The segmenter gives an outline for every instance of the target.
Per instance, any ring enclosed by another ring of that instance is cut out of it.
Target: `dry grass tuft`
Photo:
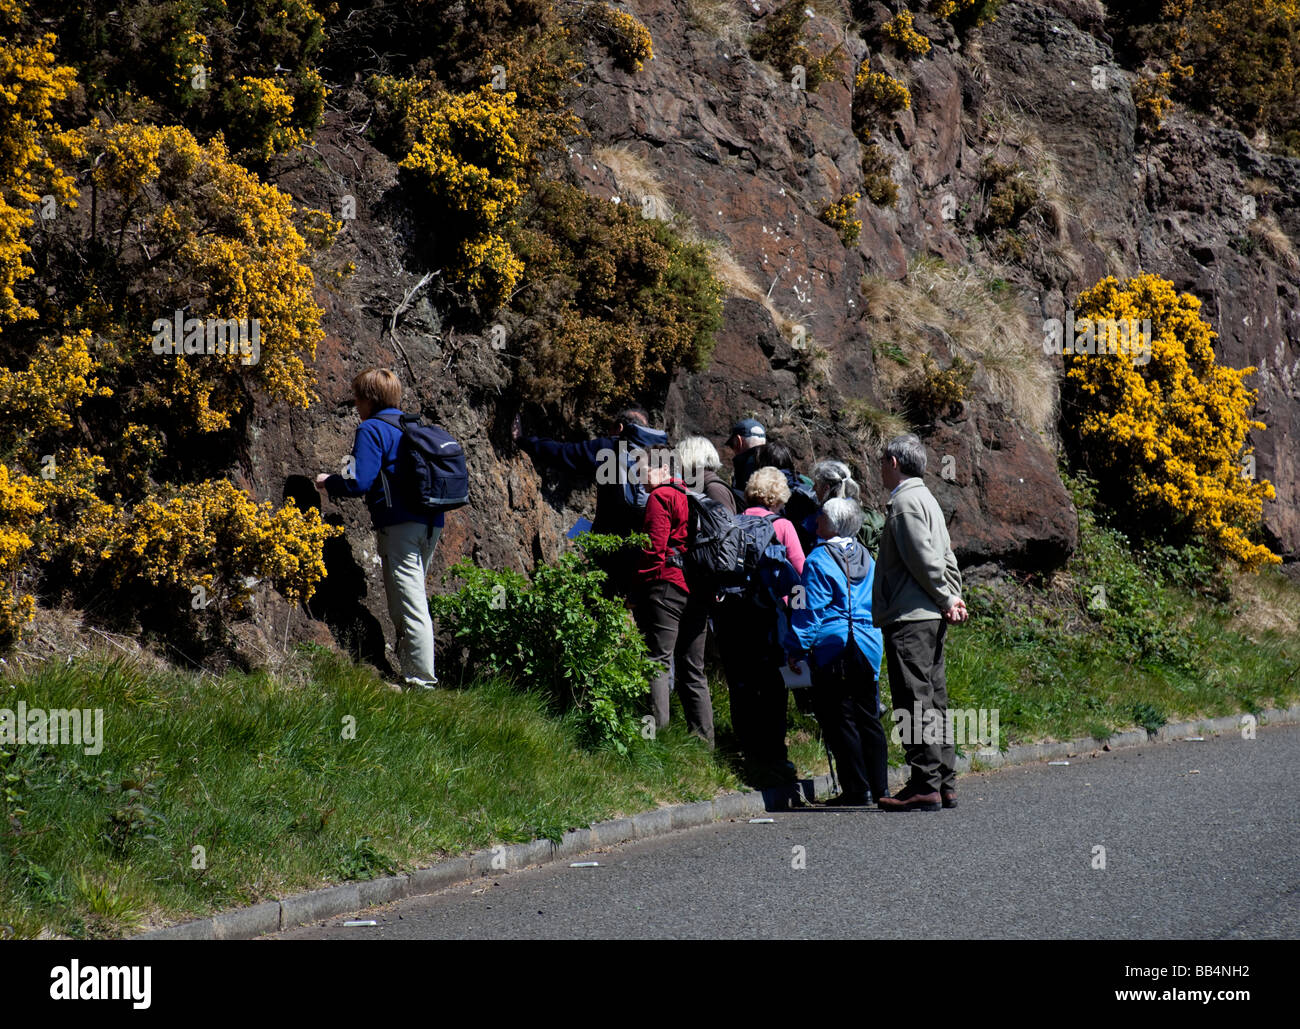
[[[723,284],[728,294],[746,298],[762,304],[783,336],[788,340],[791,339],[797,321],[779,310],[751,273],[739,263],[728,247],[712,240],[704,240],[709,245],[713,273]]]
[[[686,16],[689,27],[719,40],[734,51],[741,49],[747,34],[748,19],[746,15],[747,8],[743,7],[741,0],[686,0]]]
[[[1297,584],[1289,580],[1281,569],[1267,569],[1257,574],[1247,573],[1238,569],[1230,573],[1230,586],[1235,608],[1234,626],[1251,638],[1257,638],[1270,631],[1293,636],[1300,634],[1300,617],[1297,613]]]
[[[867,455],[878,456],[883,444],[896,436],[910,432],[912,428],[901,415],[889,409],[876,407],[864,399],[852,399],[845,402],[843,412],[850,422],[851,429],[861,448]]]
[[[1300,257],[1295,244],[1286,233],[1272,214],[1259,216],[1251,222],[1248,230],[1252,237],[1259,241],[1278,263],[1293,273],[1300,272]]]
[[[600,146],[593,148],[592,155],[595,160],[607,166],[613,174],[621,196],[621,202],[641,205],[646,198],[652,198],[657,217],[666,220],[672,220],[673,212],[658,174],[646,159],[626,145]]]
[[[1049,430],[1056,408],[1056,374],[1042,352],[1042,333],[1030,324],[1013,290],[1004,282],[970,266],[953,266],[934,259],[917,259],[909,267],[907,278],[901,281],[873,278],[863,281],[864,310],[872,326],[877,355],[877,370],[885,387],[895,393],[911,371],[930,350],[929,338],[938,335],[950,341],[953,356],[974,362],[986,375],[990,393],[1028,426],[1041,433]]]

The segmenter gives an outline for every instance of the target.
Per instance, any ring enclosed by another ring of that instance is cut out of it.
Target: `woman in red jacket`
[[[682,556],[686,548],[689,523],[689,508],[683,481],[662,468],[652,468],[647,476],[651,490],[646,506],[644,530],[650,537],[650,546],[640,552],[637,573],[638,588],[633,612],[647,645],[650,658],[665,667],[652,683],[652,702],[657,727],[664,728],[669,722],[670,676],[667,663],[671,660],[676,688],[684,709],[688,730],[712,746],[714,741],[713,711],[704,661],[706,634],[710,597],[691,592],[684,574]]]

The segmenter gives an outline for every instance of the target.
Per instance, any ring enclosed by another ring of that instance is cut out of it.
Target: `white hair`
[[[721,465],[721,460],[713,443],[704,436],[688,436],[677,443],[676,452],[681,468],[682,479],[695,490],[702,489],[705,472],[716,471]]]
[[[864,512],[857,500],[849,498],[838,497],[827,500],[821,509],[821,515],[827,520],[833,536],[851,538],[855,536],[864,521]]]
[[[811,475],[815,487],[826,487],[826,498],[845,498],[856,499],[860,494],[860,487],[852,477],[851,469],[843,462],[836,460],[823,460],[812,466]]]

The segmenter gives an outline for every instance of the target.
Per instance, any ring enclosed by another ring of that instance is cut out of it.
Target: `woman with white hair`
[[[834,496],[823,504],[818,521],[819,541],[808,556],[802,576],[804,602],[792,610],[786,646],[790,668],[797,671],[802,658],[811,661],[813,707],[839,771],[842,793],[828,804],[861,806],[888,796],[886,735],[880,722],[878,680],[883,644],[881,631],[873,626],[871,604],[875,565],[865,547],[854,538],[863,521],[863,510],[855,499]]]
[[[714,444],[704,436],[689,436],[677,443],[676,452],[682,479],[689,489],[702,493],[724,505],[731,514],[736,514],[736,501],[734,492],[717,474],[721,461]]]
[[[809,513],[797,526],[800,538],[806,550],[812,550],[818,537],[817,528],[821,505],[831,498],[860,499],[860,485],[852,477],[852,472],[848,465],[839,460],[829,459],[817,462],[811,470],[811,477],[818,502],[818,508]]]

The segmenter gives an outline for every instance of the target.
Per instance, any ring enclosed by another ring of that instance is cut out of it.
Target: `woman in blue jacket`
[[[395,374],[385,369],[367,369],[356,376],[352,384],[355,408],[361,420],[354,439],[350,475],[317,475],[317,489],[333,498],[364,497],[376,535],[377,552],[381,562],[389,613],[397,636],[397,650],[404,687],[430,689],[438,685],[435,670],[435,640],[426,587],[432,557],[444,524],[444,514],[424,515],[407,507],[396,479],[396,460],[401,437],[401,385]]]
[[[834,805],[866,805],[888,795],[886,738],[879,716],[878,677],[883,647],[881,632],[872,625],[871,600],[875,565],[865,548],[854,538],[863,522],[863,512],[856,499],[832,498],[822,506],[818,522],[818,542],[807,557],[802,577],[803,598],[792,607],[787,648],[790,667],[797,672],[800,659],[810,659],[814,710],[839,770],[843,793],[827,803]]]

